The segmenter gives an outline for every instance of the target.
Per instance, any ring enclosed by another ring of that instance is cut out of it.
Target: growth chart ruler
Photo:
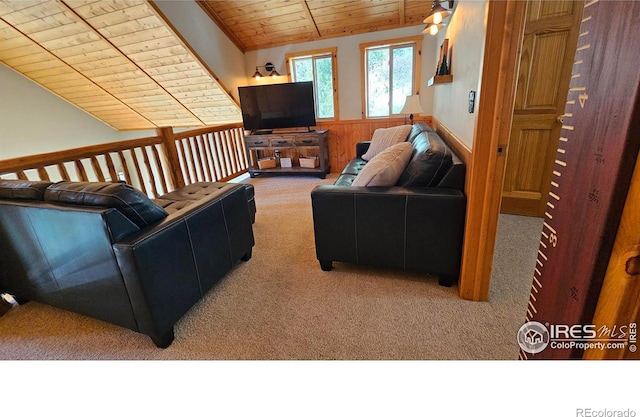
[[[640,1],[585,1],[581,27],[559,144],[535,268],[526,319],[529,324],[540,323],[548,330],[549,343],[559,336],[565,339],[586,341],[591,335],[581,326],[591,324],[640,144],[640,54],[637,49],[640,36]],[[560,359],[581,358],[584,352],[582,348],[552,348],[550,344],[534,353],[521,350],[520,359]],[[557,335],[557,325],[562,326],[563,332]],[[533,332],[527,337],[534,338],[537,334]],[[565,332],[575,326],[569,335]]]

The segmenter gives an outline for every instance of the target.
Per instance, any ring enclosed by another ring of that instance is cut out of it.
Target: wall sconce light
[[[405,125],[406,123],[406,116],[408,113],[412,126],[413,122],[414,114],[418,114],[423,112],[419,99],[419,95],[411,95],[406,97],[405,103],[400,113],[405,115]]]
[[[264,68],[266,72],[267,71],[269,76],[274,77],[274,78],[280,75],[276,70],[274,65],[270,62],[268,62],[263,66],[256,66],[256,68],[255,72],[252,77],[253,78],[259,79],[263,76],[261,72],[260,73],[259,68]]]
[[[436,35],[439,31],[441,29],[447,26],[443,23],[437,24],[432,24],[434,23],[427,25],[423,31],[422,32],[423,34],[427,34]]]
[[[441,5],[442,1],[438,0],[434,0],[432,4],[431,10],[427,17],[422,22],[427,24],[422,33],[424,34],[428,33],[432,35],[436,35],[439,31],[441,29],[446,26],[442,21],[452,13],[450,9],[446,9]],[[454,2],[449,0],[449,7],[452,8]]]

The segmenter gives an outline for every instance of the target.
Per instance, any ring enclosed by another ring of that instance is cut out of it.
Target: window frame
[[[328,121],[335,121],[339,120],[338,93],[337,70],[337,47],[332,48],[316,49],[317,50],[294,52],[285,54],[285,63],[289,82],[293,82],[293,78],[291,61],[296,59],[305,58],[310,58],[314,59],[318,58],[331,57],[332,71],[333,95],[333,102],[334,116],[329,118],[322,118],[318,117],[318,112],[317,89],[314,87],[314,100],[316,104],[316,118],[317,122]],[[315,66],[313,64],[314,72],[314,86],[316,81]]]
[[[414,76],[412,82],[412,95],[419,94],[421,73],[422,36],[412,36],[414,37],[397,38],[397,39],[369,42],[360,44],[361,66],[361,85],[362,119],[383,119],[401,116],[401,114],[395,114],[391,113],[391,103],[389,103],[390,114],[386,116],[369,116],[368,111],[368,81],[367,77],[368,73],[367,62],[366,58],[368,49],[379,49],[387,47],[391,50],[392,48],[410,45],[414,45],[413,64]],[[392,68],[392,64],[388,67]]]

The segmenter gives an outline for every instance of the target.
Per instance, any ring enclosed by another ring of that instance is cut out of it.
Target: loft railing
[[[188,184],[200,181],[216,181],[225,182],[246,172],[248,168],[244,146],[244,131],[241,123],[209,127],[177,133],[170,128],[160,128],[156,136],[117,142],[11,159],[0,161],[0,177],[50,181],[108,181],[123,180],[153,198]]]
[[[160,129],[159,132],[164,139],[172,167],[175,167],[174,176],[179,187],[200,181],[215,182],[226,182],[248,171],[248,165],[244,141],[244,129],[241,123],[214,127],[209,127],[177,133],[169,129]]]

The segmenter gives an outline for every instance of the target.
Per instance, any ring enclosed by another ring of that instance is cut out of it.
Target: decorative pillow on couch
[[[381,152],[393,145],[405,141],[412,127],[411,125],[402,125],[388,128],[380,128],[375,130],[371,140],[371,143],[366,153],[361,158],[367,161],[370,161]]]
[[[168,213],[162,208],[151,201],[146,195],[124,183],[82,182],[61,181],[48,187],[44,197],[45,201],[91,206],[115,208],[139,227],[143,228],[166,217]]]
[[[394,186],[405,169],[413,153],[413,147],[411,143],[405,142],[401,142],[390,147],[381,152],[365,165],[352,182],[351,186]]]

